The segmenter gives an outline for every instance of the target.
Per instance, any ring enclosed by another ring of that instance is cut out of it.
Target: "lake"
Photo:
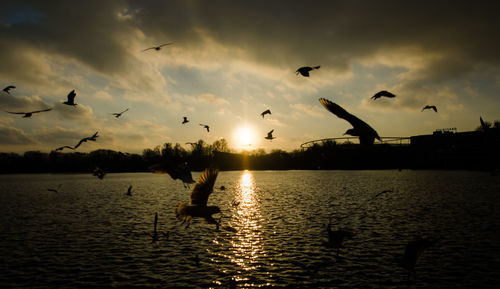
[[[231,279],[235,280],[238,288],[261,287],[317,288],[498,288],[500,267],[500,177],[481,172],[388,170],[384,171],[236,171],[220,172],[208,204],[221,207],[223,230],[195,218],[188,229],[175,218],[174,209],[179,201],[188,202],[190,190],[168,176],[148,173],[131,173],[109,174],[102,180],[87,174],[0,175],[0,288],[35,288],[130,287],[145,288],[227,288]],[[425,252],[409,282],[405,271],[393,260],[404,253],[405,244],[419,236],[436,238],[440,241]],[[337,257],[337,249],[324,246],[327,239],[326,226],[330,219],[334,228],[353,228],[358,234],[347,241]],[[152,242],[154,214],[158,213],[159,240]],[[132,196],[126,196],[128,185],[133,185]],[[385,189],[392,191],[374,197]],[[200,173],[195,171],[192,178],[197,179]],[[224,229],[230,227],[237,231]]]

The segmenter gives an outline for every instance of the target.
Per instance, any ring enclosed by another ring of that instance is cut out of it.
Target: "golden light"
[[[250,148],[255,147],[256,137],[255,131],[250,126],[246,125],[240,127],[235,131],[234,136],[235,143],[238,148]]]

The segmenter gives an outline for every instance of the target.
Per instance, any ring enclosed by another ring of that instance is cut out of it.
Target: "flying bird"
[[[302,76],[306,77],[309,77],[309,73],[311,70],[318,69],[321,67],[319,66],[310,67],[306,66],[307,67],[301,67],[296,70],[296,73],[298,76],[299,72]]]
[[[263,117],[267,114],[271,114],[271,111],[268,109],[266,110],[265,111],[261,113],[262,118],[265,118]]]
[[[343,134],[346,134],[359,137],[360,143],[362,145],[373,145],[375,139],[381,140],[378,133],[370,126],[362,120],[351,114],[338,105],[324,98],[320,98],[320,103],[328,110],[334,114],[338,117],[343,119],[349,122],[354,128],[348,130]]]
[[[89,137],[86,137],[80,140],[77,145],[72,149],[74,149],[78,148],[83,142],[92,141],[96,141],[96,140],[98,136],[99,138],[98,133],[97,131],[95,134]]]
[[[62,103],[68,105],[72,106],[76,106],[78,104],[74,103],[75,96],[76,98],[76,94],[75,90],[72,90],[67,96],[67,101],[66,101]]]
[[[164,46],[174,44],[172,43],[165,43],[167,44],[162,44],[158,46],[149,47],[149,48],[143,50],[142,52],[153,49],[157,51],[158,51]]]
[[[62,184],[59,184],[57,187],[57,189],[49,188],[48,187],[47,191],[55,192],[56,193],[60,193],[57,191],[61,188]]]
[[[183,117],[182,125],[183,124],[187,123],[190,121],[186,118],[188,117]]]
[[[272,134],[274,131],[274,129],[268,132],[266,137],[264,138],[270,140],[277,138],[275,136],[274,138]]]
[[[17,87],[10,85],[6,87],[2,90],[5,92],[10,94],[9,90],[10,91],[12,89],[16,88]]]
[[[408,271],[408,280],[413,272],[416,265],[417,265],[423,254],[425,250],[426,250],[438,242],[438,240],[434,239],[428,239],[419,237],[412,241],[411,241],[406,245],[404,254],[401,258],[396,258],[397,264]]]
[[[370,98],[374,100],[375,100],[382,97],[395,98],[393,97],[397,96],[392,93],[385,90],[381,90],[383,91],[378,92]]]
[[[70,146],[65,145],[67,146],[62,146],[55,149],[55,151],[61,151],[66,148],[73,150],[74,150],[74,148]]]
[[[209,126],[208,125],[200,124],[199,125],[204,127],[207,131],[208,133],[209,131]]]
[[[337,256],[339,255],[340,251],[340,250],[344,245],[346,239],[351,238],[356,235],[356,231],[352,229],[342,228],[338,230],[333,231],[331,228],[331,219],[327,225],[328,241],[326,245],[329,247],[333,247],[337,249]]]
[[[188,162],[181,162],[177,163],[174,161],[167,161],[163,162],[150,166],[149,169],[154,173],[163,174],[167,174],[174,180],[180,179],[183,183],[185,187],[188,187],[188,184],[191,184],[195,182],[192,177],[191,171],[187,163]]]
[[[5,111],[12,114],[20,114],[24,115],[23,118],[29,118],[33,115],[32,114],[43,112],[50,111],[52,110],[52,108],[48,108],[48,109],[34,111],[28,112],[15,112]]]
[[[96,167],[93,172],[93,175],[97,177],[102,180],[106,174],[101,168],[97,167]]]
[[[118,118],[124,113],[130,109],[128,107],[127,109],[119,113],[110,113],[113,115],[117,118]]]
[[[218,206],[207,206],[207,202],[210,195],[213,191],[214,185],[219,171],[215,168],[211,167],[204,170],[201,174],[198,180],[194,186],[190,194],[190,201],[188,205],[182,202],[179,202],[175,210],[176,216],[179,220],[184,221],[181,223],[187,222],[186,228],[188,228],[193,217],[198,217],[202,218],[207,222],[211,224],[220,224],[211,215],[222,212]]]
[[[131,196],[132,194],[132,185],[130,185],[127,191],[126,195]]]
[[[485,132],[489,129],[491,125],[483,120],[481,116],[480,117],[480,122],[482,131]]]
[[[426,109],[432,109],[437,113],[438,111],[436,106],[432,105],[427,105],[421,110],[424,111]]]

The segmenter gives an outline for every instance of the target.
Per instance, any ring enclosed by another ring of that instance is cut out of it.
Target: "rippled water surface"
[[[188,229],[175,218],[174,209],[178,201],[189,201],[189,190],[167,176],[145,173],[123,174],[108,174],[102,181],[90,175],[75,174],[45,175],[0,175],[0,288],[60,288],[95,287],[184,288],[228,287],[232,278],[238,287],[340,288],[499,288],[500,252],[500,177],[479,172],[443,171],[235,171],[220,173],[208,205],[219,205],[222,211],[221,230],[196,218]],[[404,253],[405,244],[418,236],[438,237],[439,242],[425,252],[411,280],[406,281],[406,272],[393,260]],[[346,242],[338,257],[337,250],[323,245],[327,240],[326,225],[330,218],[334,228],[347,227],[357,230],[357,235]],[[159,240],[152,243],[153,222],[156,211],[159,216],[158,224]],[[129,185],[133,185],[132,197],[125,194]],[[393,191],[372,198],[383,190]],[[58,192],[50,192],[48,188],[58,188]],[[192,173],[195,180],[200,173]]]

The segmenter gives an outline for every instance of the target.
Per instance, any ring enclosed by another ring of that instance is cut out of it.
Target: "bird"
[[[53,192],[58,193],[58,191],[62,185],[63,184],[59,184],[57,187],[57,189],[48,188],[47,191],[49,191]]]
[[[207,206],[207,202],[210,195],[213,191],[214,186],[219,170],[213,167],[209,167],[202,172],[198,180],[194,186],[190,194],[190,201],[188,205],[182,202],[179,202],[175,210],[176,217],[183,222],[181,223],[187,222],[186,228],[188,228],[193,217],[198,217],[202,218],[207,222],[211,224],[220,224],[211,215],[222,212],[218,206]]]
[[[165,161],[167,162],[156,163],[148,168],[155,173],[163,174],[167,174],[174,180],[180,179],[183,183],[185,187],[188,187],[188,184],[191,184],[195,182],[192,177],[191,171],[188,166],[187,162]]]
[[[11,93],[9,91],[12,89],[17,88],[14,86],[10,85],[6,87],[2,90],[5,92],[9,94]]]
[[[53,108],[49,108],[47,109],[34,111],[28,112],[15,112],[5,111],[12,114],[22,114],[24,115],[23,118],[30,118],[33,114],[42,112],[51,111],[52,109]]]
[[[484,121],[480,115],[480,119],[481,129],[484,133],[485,132],[490,128],[490,124]]]
[[[338,117],[343,119],[349,122],[354,128],[348,130],[343,134],[346,134],[359,137],[360,143],[362,145],[373,145],[375,139],[381,140],[377,132],[373,128],[363,121],[355,116],[351,114],[344,109],[338,105],[324,98],[320,98],[319,101],[326,109],[334,114]]]
[[[190,121],[187,119],[188,118],[184,116],[183,119],[182,124],[188,123]]]
[[[96,138],[100,136],[96,135],[99,133],[97,131],[95,134],[89,137],[86,137],[80,140],[77,145],[72,149],[74,149],[78,148],[83,142],[92,141],[96,141]]]
[[[124,113],[130,109],[128,107],[127,109],[119,113],[110,113],[113,115],[117,118],[118,118]]]
[[[131,196],[132,194],[132,187],[134,186],[130,185],[127,191],[126,195]]]
[[[192,146],[196,146],[196,143],[190,142],[188,142],[184,143]]]
[[[275,136],[274,138],[272,134],[274,131],[274,129],[268,132],[266,137],[264,138],[270,140],[277,138]]]
[[[208,133],[209,131],[209,126],[204,124],[199,124],[199,125],[204,127],[207,131]]]
[[[74,150],[74,148],[70,146],[65,145],[67,146],[62,146],[55,149],[55,151],[61,151],[66,148],[73,150]]]
[[[426,250],[438,242],[438,240],[436,239],[417,237],[406,245],[404,254],[401,258],[396,258],[397,264],[408,271],[408,279],[410,279],[411,274],[414,273],[414,268],[418,263],[422,256],[425,250]]]
[[[223,185],[222,185],[218,188],[221,190],[225,190],[227,188]]]
[[[97,177],[102,180],[106,174],[101,168],[97,167],[96,167],[93,172],[93,175]]]
[[[262,118],[265,118],[263,117],[267,114],[271,114],[271,111],[268,109],[266,110],[265,111],[261,113]]]
[[[328,241],[326,245],[329,247],[333,247],[337,249],[337,256],[339,255],[340,251],[340,250],[344,245],[344,243],[347,238],[351,238],[356,235],[356,231],[352,229],[345,228],[341,228],[338,230],[333,231],[331,228],[331,219],[327,225]]]
[[[170,43],[162,44],[158,46],[149,47],[149,48],[143,50],[142,52],[153,49],[157,51],[158,51],[164,46],[173,44],[173,42]]]
[[[306,77],[309,77],[309,73],[311,70],[318,69],[321,67],[319,66],[310,67],[306,66],[307,67],[301,67],[296,70],[296,73],[298,76],[299,72],[302,76]]]
[[[67,101],[66,101],[62,103],[68,105],[72,106],[76,106],[78,104],[74,103],[75,96],[76,98],[76,94],[75,90],[72,90],[67,96]]]
[[[437,113],[438,111],[436,106],[432,105],[425,105],[427,106],[423,107],[422,111],[424,111],[426,109],[432,109]]]
[[[378,92],[370,98],[374,100],[375,100],[382,97],[395,98],[393,97],[397,96],[392,93],[385,90],[381,90],[383,91]]]

